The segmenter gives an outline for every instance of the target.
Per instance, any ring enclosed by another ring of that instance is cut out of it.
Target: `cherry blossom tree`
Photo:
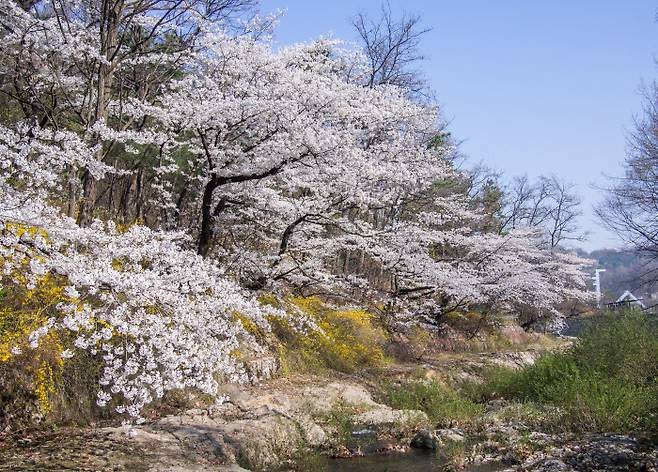
[[[453,151],[449,142],[432,139],[441,131],[440,115],[434,107],[412,103],[399,88],[390,86],[362,87],[354,78],[354,70],[368,70],[335,42],[325,41],[296,46],[274,54],[266,43],[218,36],[210,39],[207,55],[191,66],[192,74],[175,84],[158,106],[135,107],[134,112],[159,121],[158,132],[168,135],[172,154],[184,150],[193,159],[188,168],[195,169],[188,182],[197,181],[200,208],[199,253],[219,258],[250,288],[278,287],[282,282],[317,292],[354,292],[355,287],[371,295],[377,293],[393,300],[415,300],[408,308],[413,314],[420,303],[439,313],[480,303],[510,310],[524,304],[558,317],[555,305],[565,296],[583,296],[583,274],[568,265],[582,266],[584,261],[571,260],[545,250],[539,232],[529,229],[500,234],[486,232],[467,195],[452,190],[451,182],[460,178],[448,159]],[[336,263],[347,254],[371,261],[382,276],[377,284],[366,273],[337,269]]]
[[[210,29],[217,29],[261,32],[269,27],[271,19],[248,22],[250,12],[256,4],[253,0],[134,1],[82,0],[17,2],[13,0],[1,0],[0,5],[0,64],[1,90],[17,108],[17,112],[43,128],[84,130],[84,137],[95,149],[96,160],[118,166],[126,166],[131,170],[121,178],[113,174],[110,188],[100,194],[97,176],[83,170],[83,174],[70,179],[68,213],[84,225],[90,223],[100,200],[105,196],[109,206],[113,202],[112,193],[117,182],[128,181],[140,190],[149,164],[157,155],[157,150],[148,145],[133,153],[120,153],[113,142],[104,140],[95,130],[100,122],[118,130],[140,130],[145,125],[124,119],[122,104],[130,98],[146,101],[155,99],[164,85],[180,72],[181,63],[198,49],[198,40]],[[138,191],[138,205],[142,205],[142,197]]]
[[[214,395],[218,380],[245,380],[248,375],[235,352],[244,347],[257,353],[267,347],[249,334],[246,324],[267,330],[269,316],[290,316],[295,325],[314,327],[302,318],[257,304],[254,291],[323,293],[360,303],[387,306],[390,319],[434,328],[447,311],[477,308],[521,314],[533,310],[532,321],[549,327],[560,323],[559,305],[565,299],[586,297],[581,260],[546,247],[539,231],[519,225],[505,232],[489,231],[480,207],[453,183],[466,178],[453,167],[454,145],[446,138],[438,108],[410,100],[407,91],[391,83],[371,84],[368,58],[334,40],[320,40],[274,51],[259,22],[241,27],[248,35],[209,26],[220,17],[224,23],[252,2],[236,0],[194,2],[17,2],[0,0],[0,80],[10,116],[0,128],[0,253],[3,268],[2,284],[32,288],[52,276],[61,287],[61,298],[46,322],[16,346],[16,354],[35,348],[48,333],[61,332],[71,343],[61,355],[68,357],[84,350],[103,361],[98,398],[100,405],[114,400],[119,412],[138,419],[143,407],[169,390],[191,387]]]
[[[72,341],[60,356],[67,358],[82,350],[100,358],[103,364],[98,401],[100,406],[117,396],[117,411],[139,419],[142,407],[170,390],[190,387],[215,396],[218,378],[227,381],[246,381],[249,375],[234,353],[238,347],[260,352],[262,348],[244,327],[244,319],[266,330],[270,328],[264,316],[288,316],[282,312],[263,308],[225,275],[224,270],[211,260],[202,258],[189,249],[188,236],[181,232],[155,231],[139,224],[122,231],[112,222],[95,221],[87,227],[81,227],[50,204],[51,197],[61,188],[59,173],[68,168],[85,169],[100,177],[109,170],[95,159],[93,151],[69,133],[32,132],[23,137],[3,127],[0,131],[0,233],[0,258],[3,264],[2,285],[33,288],[47,277],[55,277],[65,293],[46,323],[30,334],[27,345],[16,345],[15,354],[20,355],[22,349],[37,349],[41,337],[52,331],[60,331]]]
[[[322,41],[305,46],[297,46],[273,55],[268,45],[249,40],[218,37],[208,48],[208,53],[189,76],[172,85],[172,92],[163,96],[159,106],[136,106],[134,112],[148,116],[160,123],[158,131],[171,137],[168,143],[171,154],[186,152],[190,157],[187,166],[193,170],[187,183],[199,182],[200,225],[198,251],[207,255],[216,227],[223,226],[234,234],[242,221],[247,221],[246,232],[252,232],[260,242],[271,240],[271,263],[281,269],[281,259],[298,245],[295,234],[305,228],[308,243],[310,234],[329,235],[327,228],[349,223],[346,211],[361,209],[360,213],[393,200],[404,187],[443,178],[448,169],[442,156],[450,149],[429,149],[426,142],[440,122],[436,110],[411,103],[394,87],[365,88],[346,81],[344,71],[353,66],[331,42]],[[266,226],[262,231],[256,223],[259,217]]]

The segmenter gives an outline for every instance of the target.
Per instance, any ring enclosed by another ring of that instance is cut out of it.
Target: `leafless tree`
[[[533,188],[530,183],[527,176],[515,177],[508,189],[506,206],[505,211],[505,218],[501,221],[500,230],[513,229],[521,225],[526,216],[528,204],[532,198]]]
[[[575,185],[568,183],[555,177],[549,178],[542,178],[542,187],[547,188],[547,200],[545,226],[547,230],[548,241],[551,248],[556,248],[562,243],[568,241],[581,241],[585,239],[586,234],[580,231],[578,224],[578,217],[582,214],[581,207],[582,201],[575,191]]]
[[[610,178],[605,199],[595,210],[601,222],[610,229],[614,231],[636,250],[646,255],[652,260],[658,260],[658,84],[654,83],[651,87],[644,87],[645,102],[642,117],[636,119],[633,131],[627,137],[627,152],[624,164],[625,174],[622,178]],[[658,272],[653,272],[650,278],[658,281]]]
[[[500,186],[502,186],[501,182],[503,177],[503,172],[488,166],[481,161],[464,172],[467,179],[467,192],[470,198],[477,198],[485,192],[488,185],[494,184]]]
[[[426,83],[420,72],[412,68],[416,63],[424,58],[419,49],[421,37],[431,30],[421,26],[420,16],[403,13],[400,18],[394,18],[389,3],[383,3],[378,18],[373,18],[364,13],[359,13],[353,18],[352,23],[357,32],[370,66],[367,83],[371,87],[380,84],[390,84],[398,86],[406,90],[412,95],[421,94],[426,87]]]
[[[575,185],[566,182],[554,176],[550,177],[540,177],[533,185],[526,176],[514,178],[506,192],[506,201],[502,211],[503,215],[498,231],[502,232],[521,227],[540,227],[544,229],[547,244],[554,248],[567,241],[582,241],[587,235],[580,230],[578,224],[578,217],[582,214],[581,209],[582,200],[576,193]]]

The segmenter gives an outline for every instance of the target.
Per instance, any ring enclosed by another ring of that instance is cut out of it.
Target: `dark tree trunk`
[[[212,206],[213,194],[218,185],[217,179],[214,175],[209,182],[205,186],[202,199],[201,216],[201,225],[197,249],[198,254],[205,256],[207,255],[210,248],[210,243],[213,236],[213,210]]]

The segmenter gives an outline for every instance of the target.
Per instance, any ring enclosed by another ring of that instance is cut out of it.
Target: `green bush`
[[[389,382],[382,384],[382,394],[385,402],[393,408],[419,410],[425,412],[433,423],[442,427],[462,426],[470,422],[483,413],[484,409],[482,405],[477,404],[457,391],[451,389],[435,381],[410,381],[402,383]]]
[[[601,315],[584,330],[580,339],[567,352],[550,354],[541,358],[532,366],[519,370],[499,368],[489,372],[486,381],[480,385],[471,385],[466,389],[472,399],[480,402],[498,398],[558,406],[563,413],[560,418],[556,418],[555,425],[559,429],[578,431],[631,431],[642,430],[658,432],[658,325],[642,314],[631,313]]]
[[[582,368],[589,368],[606,377],[619,379],[635,384],[648,384],[656,381],[658,376],[658,321],[638,312],[629,312],[620,314],[607,314],[593,320],[588,323],[582,333],[579,341],[570,352]]]
[[[538,359],[533,366],[520,370],[509,368],[495,368],[486,373],[486,382],[482,384],[470,384],[467,389],[478,401],[485,401],[500,398],[510,398],[530,401],[545,402],[561,396],[563,386],[577,381],[581,374],[579,368],[569,356],[562,354],[551,354]]]

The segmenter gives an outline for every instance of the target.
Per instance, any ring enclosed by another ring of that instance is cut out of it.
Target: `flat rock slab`
[[[400,429],[412,427],[422,422],[427,422],[427,417],[423,412],[411,410],[395,410],[374,401],[365,387],[351,383],[332,382],[318,385],[305,385],[278,390],[274,388],[268,390],[225,385],[220,392],[230,396],[228,401],[207,409],[192,409],[180,414],[163,418],[155,422],[130,428],[115,428],[106,430],[114,439],[127,438],[144,448],[162,452],[162,457],[155,460],[148,470],[188,470],[183,468],[186,460],[192,468],[199,458],[214,464],[215,469],[220,464],[238,464],[253,470],[268,470],[280,464],[295,453],[302,444],[321,447],[330,440],[330,432],[326,431],[316,419],[331,412],[335,406],[348,407],[355,412],[352,421],[356,424],[360,424],[383,428]]]
[[[97,471],[107,472],[122,471],[148,472],[149,468],[148,463],[153,459],[150,455],[150,451],[134,441],[130,441],[125,435],[116,437],[107,431],[73,428],[62,428],[55,432],[46,431],[24,435],[19,439],[9,436],[0,437],[0,471],[22,471],[71,470],[88,472]]]

